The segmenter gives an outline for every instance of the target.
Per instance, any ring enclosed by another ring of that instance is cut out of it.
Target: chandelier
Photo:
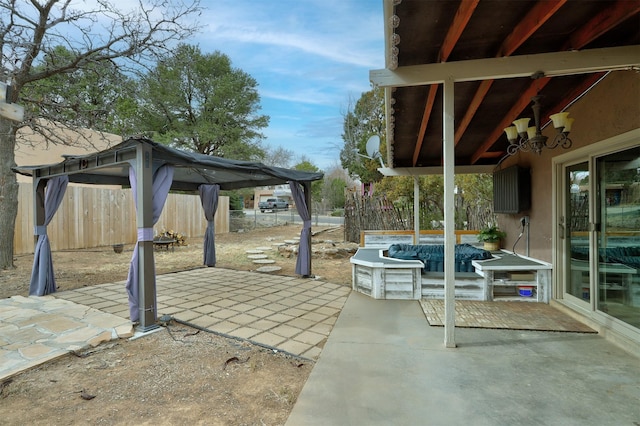
[[[530,118],[523,118],[513,121],[513,126],[503,129],[509,141],[509,145],[507,149],[508,155],[512,155],[519,151],[527,152],[531,151],[540,154],[543,148],[553,149],[560,146],[565,149],[572,147],[572,141],[568,137],[574,119],[569,117],[569,112],[561,112],[549,116],[557,133],[550,142],[547,136],[542,135],[540,124],[540,111],[541,107],[540,100],[542,96],[539,95],[532,98],[534,118],[535,126],[529,127]]]

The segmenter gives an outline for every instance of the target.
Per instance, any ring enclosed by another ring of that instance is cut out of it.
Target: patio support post
[[[450,77],[444,80],[443,113],[443,149],[444,171],[444,244],[445,254],[444,258],[445,316],[444,325],[445,333],[444,342],[446,348],[456,348],[455,337],[455,265],[454,261],[455,253],[455,237],[454,196],[454,169],[455,165],[454,156],[455,141],[454,112],[454,79]]]
[[[138,238],[139,256],[138,254],[139,326],[140,331],[145,332],[158,327],[156,323],[157,318],[156,305],[155,273],[153,253],[153,235],[149,237]],[[152,202],[153,164],[152,146],[148,144],[138,144],[136,153],[137,209],[137,223],[138,233],[142,229],[153,229],[153,206]]]
[[[420,244],[420,206],[419,202],[420,198],[419,179],[419,176],[414,176],[414,244]]]

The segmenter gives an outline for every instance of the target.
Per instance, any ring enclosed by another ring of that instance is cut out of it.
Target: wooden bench
[[[406,260],[387,257],[385,249],[375,248],[360,248],[350,260],[352,267],[352,289],[377,299],[393,299],[416,300],[423,298],[431,298],[440,299],[444,298],[444,274],[440,272],[423,273],[424,263],[418,260]],[[487,294],[483,277],[475,272],[455,272],[455,294],[457,299],[476,300],[486,300]]]
[[[384,249],[376,248],[366,248],[360,247],[350,260],[352,267],[352,290],[366,294],[376,299],[396,299],[417,300],[421,298],[421,291],[422,287],[421,274],[424,264],[417,260],[405,260],[390,258],[384,255]]]

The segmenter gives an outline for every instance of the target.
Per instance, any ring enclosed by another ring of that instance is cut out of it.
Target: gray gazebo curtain
[[[34,261],[31,277],[29,295],[40,296],[56,292],[56,287],[50,245],[46,230],[47,226],[51,221],[62,201],[69,180],[67,175],[50,178],[47,182],[45,189],[45,199],[44,203],[45,219],[44,225],[36,226],[34,232],[38,237],[34,253]]]
[[[160,216],[173,181],[174,167],[167,165],[162,165],[153,173],[152,192],[153,218],[153,224],[156,224]],[[139,297],[138,254],[139,256],[138,244],[135,245],[126,284],[129,302],[130,318],[133,323],[139,320]],[[136,205],[136,209],[140,208],[137,204],[137,183],[135,167],[129,167],[129,178],[134,198]],[[153,241],[153,228],[138,228],[137,241]],[[155,287],[155,264],[153,278]]]
[[[204,238],[204,265],[213,267],[216,263],[215,240],[215,227],[214,218],[218,205],[219,185],[200,185],[198,188],[201,201],[207,223],[207,227]]]
[[[301,275],[306,276],[310,275],[311,267],[311,218],[310,213],[305,201],[304,191],[299,183],[292,181],[289,182],[293,198],[298,212],[303,221],[303,227],[301,231],[299,249],[296,264],[295,273]]]

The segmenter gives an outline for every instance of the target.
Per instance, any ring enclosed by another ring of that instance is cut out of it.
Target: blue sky
[[[264,130],[266,147],[282,147],[293,152],[296,162],[302,154],[323,170],[339,164],[339,150],[344,145],[341,137],[344,112],[365,92],[370,90],[369,69],[384,68],[382,0],[201,0],[206,9],[199,21],[204,27],[198,37],[190,42],[199,45],[204,54],[217,50],[229,56],[233,66],[241,69],[257,80],[263,114],[270,116],[270,126]]]

